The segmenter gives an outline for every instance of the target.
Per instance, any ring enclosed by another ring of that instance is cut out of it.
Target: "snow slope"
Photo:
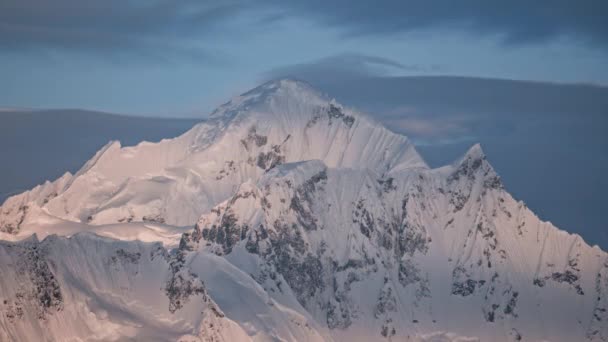
[[[40,242],[35,237],[15,243],[0,242],[0,269],[3,276],[0,286],[3,301],[0,319],[0,341],[75,341],[79,340],[214,341],[285,340],[323,340],[303,314],[274,304],[255,281],[228,263],[208,254],[185,256],[179,248],[170,254],[160,243],[129,242],[100,237],[89,233],[80,233],[68,238],[51,236]],[[241,310],[233,304],[233,298],[225,298],[224,287],[241,294],[240,304],[248,307],[250,311]],[[228,318],[227,314],[242,320],[240,325]],[[219,306],[227,307],[224,313]],[[272,330],[267,327],[281,327]]]
[[[209,119],[177,138],[122,149],[117,141],[107,145],[74,175],[70,174],[8,199],[0,209],[0,238],[8,241],[0,243],[0,260],[2,309],[0,339],[34,340],[45,330],[47,340],[77,339],[90,336],[98,340],[119,340],[124,338],[168,340],[226,340],[345,341],[401,340],[418,341],[608,341],[608,254],[538,218],[524,204],[510,197],[478,144],[452,165],[430,170],[406,138],[391,132],[366,116],[346,108],[299,81],[281,79],[264,84],[219,107]],[[45,240],[27,239],[33,232]]]

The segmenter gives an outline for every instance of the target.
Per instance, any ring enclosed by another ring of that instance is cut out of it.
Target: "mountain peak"
[[[469,150],[465,153],[464,158],[467,158],[475,160],[478,159],[483,159],[485,158],[485,154],[482,149],[481,145],[478,143],[476,143],[468,149]]]
[[[321,159],[330,167],[368,167],[381,173],[416,167],[428,168],[426,164],[406,137],[392,132],[371,117],[346,107],[317,90],[305,82],[293,79],[279,79],[270,81],[236,97],[216,110],[212,116],[228,121],[231,133],[238,132],[234,141],[257,139],[263,139],[267,143],[258,146],[263,149],[266,144],[276,150],[267,153],[280,153],[289,162],[300,160]]]
[[[291,93],[291,94],[307,92],[310,93],[314,93],[320,96],[320,92],[307,82],[298,79],[292,78],[281,78],[268,81],[248,91],[241,95],[242,96],[257,94],[263,94],[268,95],[276,93]]]
[[[323,94],[307,83],[303,81],[289,78],[283,78],[269,81],[237,96],[219,107],[209,116],[213,118],[224,117],[233,117],[240,112],[247,111],[256,110],[260,112],[268,112],[268,106],[274,104],[281,103],[280,109],[287,114],[295,107],[300,107],[303,105],[319,105],[330,102],[329,97]]]
[[[491,188],[502,189],[503,187],[500,178],[488,161],[479,143],[472,145],[464,155],[464,156],[452,165],[452,172],[448,179],[448,180],[452,181],[461,179],[478,180],[482,181],[485,187]]]
[[[486,160],[486,156],[480,144],[476,143],[470,147],[464,155],[463,155],[452,164],[455,168],[461,165],[470,163],[475,162],[480,164],[481,162]]]

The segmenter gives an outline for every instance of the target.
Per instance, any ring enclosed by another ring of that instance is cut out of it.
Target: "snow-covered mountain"
[[[1,302],[0,337],[10,340],[70,340],[93,336],[93,340],[274,340],[297,341],[313,340],[510,341],[608,341],[608,254],[538,219],[525,205],[509,196],[478,144],[452,165],[430,170],[406,137],[394,133],[364,115],[346,108],[303,83],[289,79],[266,83],[222,105],[205,121],[177,138],[123,148],[111,141],[77,172],[8,199],[0,209],[0,238],[11,241],[0,242]]]

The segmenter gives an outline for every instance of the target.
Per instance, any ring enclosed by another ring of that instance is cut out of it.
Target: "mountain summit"
[[[367,168],[385,174],[411,168],[428,168],[407,137],[393,133],[366,116],[345,108],[336,102],[324,97],[305,83],[291,80],[280,80],[267,83],[233,99],[216,110],[207,121],[201,123],[177,138],[164,140],[157,144],[144,142],[134,147],[121,148],[120,142],[111,142],[103,148],[74,175],[67,174],[55,182],[46,184],[7,200],[0,215],[0,231],[16,233],[34,217],[26,213],[44,207],[43,212],[68,221],[97,224],[152,220],[179,226],[194,224],[200,215],[231,195],[235,186],[249,179],[257,180],[263,173],[279,164],[312,159],[322,160],[329,167],[346,168]]]
[[[268,82],[221,105],[208,119],[177,138],[125,148],[111,141],[78,171],[8,199],[0,209],[0,237],[16,242],[0,242],[0,265],[4,315],[0,319],[0,340],[35,340],[40,333],[48,341],[90,337],[100,340],[132,339],[193,341],[234,340],[341,341],[345,340],[454,341],[608,341],[608,254],[538,219],[523,203],[511,198],[478,144],[453,164],[430,170],[407,138],[392,132],[367,116],[347,108],[302,82],[290,80]]]

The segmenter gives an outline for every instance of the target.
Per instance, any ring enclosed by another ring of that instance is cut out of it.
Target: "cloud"
[[[323,1],[233,0],[153,0],[149,1],[139,0],[2,0],[0,4],[0,48],[3,52],[53,50],[90,53],[100,56],[152,56],[152,60],[166,57],[184,56],[189,60],[222,61],[225,56],[219,56],[213,43],[219,36],[236,33],[233,37],[242,37],[257,33],[260,28],[293,18],[310,20],[324,27],[335,27],[350,37],[384,35],[425,30],[437,34],[452,32],[467,32],[475,36],[498,36],[505,44],[535,43],[564,36],[592,46],[608,47],[608,2],[599,0],[572,1],[568,0],[510,1],[458,0],[380,0],[376,1],[350,0]]]
[[[307,81],[347,104],[375,113],[377,118],[388,123],[395,129],[421,140],[458,138],[465,134],[469,136],[485,136],[489,135],[506,136],[523,127],[539,123],[556,124],[577,120],[608,123],[608,88],[582,84],[569,84],[451,76],[396,76],[375,72],[374,68],[367,67],[368,61],[374,61],[375,57],[363,56],[343,58],[344,54],[310,62],[277,68],[266,73],[265,78],[276,78],[284,76],[296,77]],[[393,65],[386,59],[380,59],[387,65]],[[414,66],[419,70],[424,70],[424,66]],[[402,69],[415,68],[402,66]]]
[[[300,1],[289,1],[267,0],[268,5],[279,8],[294,16],[307,16],[325,25],[341,28],[348,35],[374,35],[398,33],[429,29],[451,31],[463,31],[476,35],[499,35],[504,43],[511,44],[520,44],[533,43],[563,36],[573,37],[590,44],[608,47],[608,2],[601,0],[585,0],[581,1],[561,0],[540,0],[536,1],[514,0],[510,1],[466,0],[457,1],[447,0],[381,0],[377,1],[351,0],[338,0],[329,2],[320,0]]]
[[[383,75],[398,72],[426,71],[430,69],[420,65],[406,65],[387,58],[354,53],[344,53],[319,59],[311,63],[304,63],[279,67],[269,71],[263,75],[264,80],[293,76],[297,77],[304,75],[308,80],[338,79],[342,80],[359,78],[364,77],[370,77],[374,75]]]
[[[192,60],[219,61],[217,54],[201,47],[197,42],[200,37],[219,32],[218,25],[238,14],[241,8],[239,3],[228,1],[206,1],[202,2],[191,0],[176,1],[160,0],[152,1],[126,0],[56,0],[52,1],[36,0],[5,0],[0,3],[0,49],[8,52],[36,50],[73,51],[100,55],[149,57],[153,59],[161,59],[167,57],[182,56]]]

